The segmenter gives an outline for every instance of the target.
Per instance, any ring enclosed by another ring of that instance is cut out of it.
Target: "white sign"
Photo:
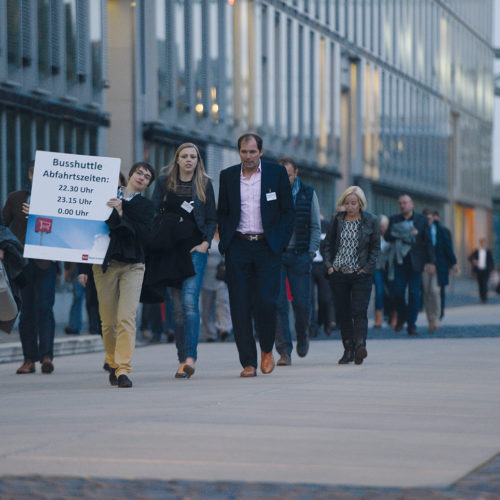
[[[105,222],[113,210],[105,204],[111,198],[116,198],[121,159],[38,151],[35,157],[35,163],[24,253],[24,257],[31,258],[102,264],[109,242],[109,229]]]

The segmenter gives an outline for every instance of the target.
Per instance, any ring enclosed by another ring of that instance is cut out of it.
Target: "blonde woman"
[[[353,361],[360,365],[367,356],[366,343],[368,322],[367,312],[377,260],[380,250],[380,231],[377,217],[365,211],[366,207],[366,198],[362,188],[350,185],[338,200],[337,207],[345,209],[333,215],[326,235],[322,254],[334,296],[337,313],[344,349],[344,353],[338,364],[346,364]]]
[[[185,219],[193,222],[193,231],[187,242],[185,251],[190,253],[195,275],[187,279],[177,288],[171,288],[174,313],[174,326],[179,366],[174,378],[189,378],[194,374],[200,325],[199,298],[207,261],[207,252],[216,229],[216,213],[214,193],[211,181],[205,171],[203,161],[197,146],[192,143],[183,143],[177,150],[172,162],[159,177],[153,193],[152,200],[157,210],[163,204],[166,211],[177,214]]]

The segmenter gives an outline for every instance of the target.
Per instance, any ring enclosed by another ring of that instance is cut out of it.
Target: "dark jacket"
[[[3,219],[3,223],[6,227],[10,227],[15,236],[23,246],[25,244],[25,240],[28,220],[26,216],[22,211],[22,206],[27,200],[30,194],[31,186],[29,186],[24,189],[10,193],[2,210]],[[31,259],[40,269],[48,269],[51,261],[39,259]]]
[[[370,274],[374,272],[380,250],[380,233],[378,220],[376,216],[368,212],[362,212],[358,235],[358,246],[357,250],[358,254],[360,268]],[[334,215],[331,219],[321,251],[326,269],[332,267],[337,253],[339,249],[343,222],[345,217],[345,212],[341,212]]]
[[[25,285],[25,280],[23,272],[25,261],[23,258],[23,247],[19,241],[9,229],[0,224],[0,249],[4,250],[4,257],[3,262],[9,281],[11,290],[19,310],[21,309],[22,302],[21,297],[20,288]],[[12,320],[0,322],[0,329],[10,333],[16,319],[14,317]]]
[[[486,249],[486,270],[489,275],[493,270],[494,268],[494,261],[492,253],[490,249]],[[478,249],[477,249],[472,252],[468,258],[468,259],[472,264],[473,260],[478,260]],[[477,273],[479,270],[476,265],[473,264],[473,272]]]
[[[426,263],[436,264],[435,254],[430,235],[427,217],[414,212],[412,218],[414,226],[418,232],[412,245],[412,247],[405,259],[409,259],[413,272],[422,272]],[[396,240],[391,231],[393,225],[399,222],[406,220],[401,213],[389,217],[389,226],[384,236],[385,240],[391,242]]]
[[[449,270],[456,264],[457,260],[453,250],[453,246],[451,238],[451,234],[449,230],[436,221],[433,223],[436,227],[436,245],[434,245],[434,249],[436,258],[436,271],[440,287],[448,285],[449,281]]]
[[[295,207],[295,221],[294,225],[295,239],[295,250],[305,252],[309,251],[311,235],[311,207],[314,191],[312,187],[301,182],[300,189],[296,196]]]
[[[162,303],[165,299],[167,285],[180,288],[185,280],[195,274],[190,252],[190,238],[194,229],[195,222],[189,218],[181,218],[178,214],[166,213],[163,218],[162,231],[162,248],[150,244],[146,250],[146,267],[140,301],[144,303]]]
[[[145,252],[144,248],[149,240],[154,212],[153,205],[151,201],[139,194],[135,196],[129,201],[123,200],[122,204],[123,212],[121,218],[115,208],[106,222],[109,228],[110,242],[102,264],[102,269],[105,273],[111,260],[117,260],[121,262],[136,263],[145,263]],[[89,274],[91,267],[89,264],[78,263],[78,270],[79,274]]]
[[[262,171],[261,182],[261,192],[260,209],[265,237],[269,246],[274,253],[279,255],[285,250],[293,231],[294,210],[290,184],[287,173],[284,167],[278,164],[261,162]],[[217,212],[220,238],[219,249],[222,255],[230,245],[240,221],[241,211],[241,200],[240,185],[241,163],[222,170],[220,174],[219,196]],[[276,198],[272,200],[267,199],[266,193],[276,193]]]
[[[217,222],[217,218],[214,192],[212,184],[210,180],[208,180],[205,193],[206,197],[206,201],[202,202],[198,196],[193,182],[193,184],[194,216],[197,226],[203,236],[203,240],[210,244],[215,233]],[[164,199],[166,192],[166,174],[162,174],[156,182],[152,197],[152,201],[154,205],[155,211],[158,211]]]

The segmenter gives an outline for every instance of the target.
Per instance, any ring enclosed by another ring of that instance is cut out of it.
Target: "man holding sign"
[[[27,283],[21,290],[22,302],[19,324],[19,332],[23,351],[24,363],[17,369],[17,374],[29,374],[35,372],[35,363],[40,360],[42,373],[49,374],[54,370],[53,359],[53,350],[55,327],[55,323],[53,311],[55,296],[57,265],[53,260],[30,259],[28,265],[24,268],[24,273]],[[13,232],[24,246],[25,241],[28,217],[30,206],[31,191],[34,172],[34,165],[32,162],[28,171],[29,183],[25,189],[14,192],[9,195],[3,209],[4,224],[11,227]],[[42,231],[48,231],[47,223]]]
[[[109,376],[110,385],[125,388],[132,387],[132,382],[127,376],[132,371],[131,362],[135,345],[136,327],[136,316],[142,285],[145,267],[144,243],[148,240],[154,213],[153,202],[140,195],[153,182],[155,175],[153,167],[145,162],[138,162],[131,167],[129,174],[129,180],[126,186],[119,188],[117,197],[109,200],[106,205],[114,210],[106,221],[109,230],[110,241],[102,265],[94,264],[92,268],[97,290],[102,327],[102,332],[106,355],[106,361],[112,369]],[[79,283],[85,286],[88,278],[89,266],[80,265]]]

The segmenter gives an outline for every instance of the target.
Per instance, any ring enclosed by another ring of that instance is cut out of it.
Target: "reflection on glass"
[[[7,42],[8,62],[9,66],[16,68],[20,65],[21,61],[21,3],[17,0],[7,0]]]
[[[77,56],[77,45],[76,10],[76,0],[64,0],[64,15],[65,23],[66,45],[66,78],[68,83],[72,84],[76,83],[76,76],[77,72],[76,68]]]
[[[50,62],[49,58],[50,50],[50,0],[39,0],[37,4],[38,12],[38,71],[41,78],[45,78],[49,76],[50,70]]]
[[[90,32],[91,54],[92,85],[94,92],[94,97],[98,97],[102,88],[103,78],[102,63],[103,65],[103,55],[102,38],[103,34],[101,6],[101,0],[90,0],[89,6],[90,10]]]
[[[176,79],[177,108],[177,112],[182,115],[186,112],[188,103],[187,99],[185,55],[185,27],[184,2],[177,0],[175,3],[175,55]]]

